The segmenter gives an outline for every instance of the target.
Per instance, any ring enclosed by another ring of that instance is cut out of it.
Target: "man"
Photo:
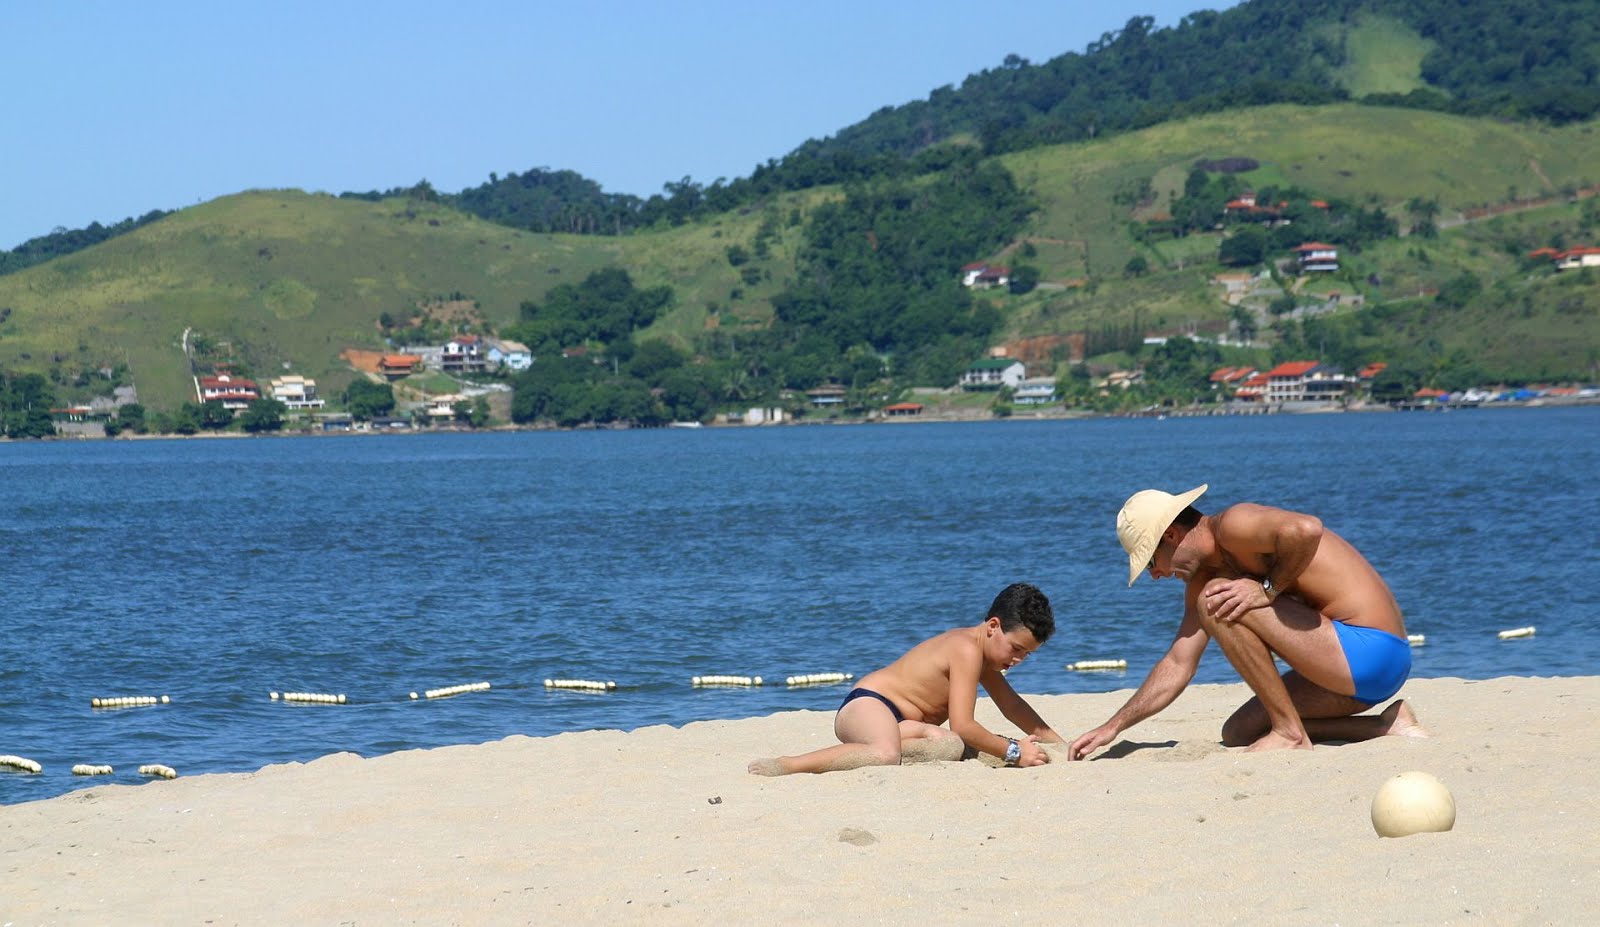
[[[1203,485],[1180,495],[1147,489],[1129,497],[1117,518],[1118,537],[1129,556],[1129,586],[1146,567],[1154,579],[1173,576],[1185,582],[1183,617],[1174,641],[1131,698],[1104,724],[1078,737],[1069,747],[1069,759],[1080,759],[1114,740],[1124,730],[1166,708],[1189,684],[1212,637],[1255,694],[1222,725],[1222,743],[1257,750],[1311,747],[1313,739],[1359,741],[1387,734],[1428,736],[1406,704],[1399,699],[1375,716],[1358,714],[1395,694],[1409,673],[1412,658],[1400,610],[1385,581],[1355,548],[1310,515],[1248,503],[1237,504],[1208,517],[1191,505],[1209,486]],[[1274,654],[1292,668],[1279,678]]]

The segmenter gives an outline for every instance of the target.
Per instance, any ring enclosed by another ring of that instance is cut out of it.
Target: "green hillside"
[[[1316,196],[1380,207],[1409,227],[1408,203],[1434,201],[1440,236],[1400,238],[1344,255],[1344,270],[1312,287],[1365,298],[1365,308],[1336,312],[1318,333],[1369,355],[1430,351],[1432,357],[1470,351],[1490,377],[1525,370],[1580,377],[1600,360],[1600,310],[1593,285],[1528,266],[1524,253],[1542,245],[1598,243],[1581,191],[1600,186],[1600,134],[1594,121],[1554,128],[1412,110],[1347,104],[1322,107],[1274,106],[1213,114],[1097,141],[1030,149],[1000,158],[1038,207],[1020,239],[996,254],[972,254],[968,260],[1004,260],[1038,267],[1043,285],[1024,296],[991,291],[1007,337],[1092,331],[1108,324],[1169,331],[1194,323],[1222,324],[1233,311],[1213,284],[1221,235],[1208,233],[1142,243],[1134,233],[1170,206],[1197,161],[1248,157],[1260,165],[1237,178],[1245,187],[1298,187]],[[193,397],[183,333],[217,346],[257,378],[288,371],[315,377],[332,396],[355,375],[339,357],[345,348],[384,349],[376,321],[383,315],[406,316],[420,303],[454,297],[473,300],[490,328],[516,322],[520,305],[603,267],[623,267],[640,286],[672,286],[677,303],[646,332],[695,353],[709,328],[761,330],[773,316],[770,299],[791,283],[805,226],[794,221],[842,191],[821,187],[673,228],[616,236],[536,234],[499,226],[425,200],[396,198],[373,202],[288,191],[253,191],[195,206],[67,257],[0,278],[0,371],[41,371],[69,390],[87,372],[125,365],[145,404],[166,409]],[[748,245],[763,225],[776,231],[769,254],[740,269],[728,261],[729,245]],[[1468,272],[1479,282],[1470,300],[1443,317],[1433,293]],[[1509,207],[1513,214],[1479,222],[1478,212]],[[1127,272],[1136,257],[1149,267],[1141,276]],[[1342,316],[1356,319],[1350,334],[1337,327]]]
[[[332,395],[353,377],[340,355],[345,348],[383,349],[376,322],[382,313],[405,317],[420,303],[456,295],[476,301],[485,320],[497,327],[515,320],[521,303],[603,267],[622,266],[642,282],[672,284],[679,303],[658,328],[685,338],[704,326],[709,305],[728,310],[729,321],[770,316],[764,297],[774,284],[744,285],[725,257],[727,244],[752,237],[763,213],[734,214],[670,232],[608,237],[534,234],[506,228],[427,202],[399,199],[370,202],[291,191],[252,191],[207,202],[100,245],[0,279],[0,306],[12,309],[0,326],[0,370],[46,372],[67,384],[86,371],[126,364],[145,404],[168,408],[194,396],[182,343],[184,332],[225,346],[243,369],[264,378],[286,370],[317,378]],[[769,259],[775,280],[786,276],[782,238]],[[787,198],[782,209],[803,208],[806,197]]]

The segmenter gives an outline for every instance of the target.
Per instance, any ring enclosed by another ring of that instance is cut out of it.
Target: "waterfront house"
[[[1023,379],[1016,388],[1013,398],[1018,405],[1037,405],[1053,403],[1057,400],[1055,379],[1047,377]]]
[[[1265,397],[1266,401],[1275,403],[1340,399],[1345,395],[1349,382],[1340,370],[1315,360],[1287,362],[1267,371]]]
[[[384,354],[379,363],[379,370],[382,375],[391,380],[402,378],[416,371],[421,368],[423,360],[420,356],[413,354]]]
[[[196,392],[200,403],[212,401],[220,402],[225,409],[240,410],[247,408],[250,403],[260,398],[259,386],[253,381],[228,374],[199,377],[195,378]]]
[[[486,356],[490,365],[516,371],[526,370],[532,365],[533,359],[530,349],[520,342],[495,338],[485,338]]]
[[[812,406],[821,408],[842,405],[846,397],[846,388],[836,384],[826,384],[805,391],[806,395]]]
[[[922,404],[910,402],[903,402],[884,406],[883,411],[886,417],[907,417],[920,415],[924,408]]]
[[[325,401],[317,396],[316,380],[299,375],[286,375],[269,380],[269,390],[272,398],[292,410],[323,408]]]
[[[446,372],[467,373],[480,373],[486,371],[487,361],[483,339],[475,335],[459,335],[444,344],[441,354],[441,369]]]
[[[983,358],[972,363],[961,376],[959,384],[964,390],[975,390],[998,389],[1002,387],[1017,388],[1025,376],[1026,366],[1019,361],[1009,358]]]

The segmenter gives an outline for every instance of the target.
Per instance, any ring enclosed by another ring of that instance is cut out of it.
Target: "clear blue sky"
[[[702,183],[747,176],[756,165],[853,124],[883,106],[909,102],[1017,54],[1035,62],[1076,51],[1137,15],[1152,15],[1160,28],[1197,9],[1227,9],[1238,0],[1030,0],[991,7],[947,0],[799,0],[795,2],[620,0],[459,0],[455,2],[232,2],[8,1],[4,5],[5,52],[0,59],[0,250],[60,227],[113,222],[157,208],[173,210],[246,189],[290,187],[333,192],[401,187],[425,178],[446,193],[535,167],[576,170],[611,192],[648,195],[687,175]]]

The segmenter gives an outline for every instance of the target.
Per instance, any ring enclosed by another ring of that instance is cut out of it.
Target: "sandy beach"
[[[831,714],[802,711],[755,719],[529,738],[362,758],[347,753],[240,774],[183,777],[136,786],[94,786],[45,801],[0,807],[0,924],[430,924],[802,922],[920,924],[1104,922],[1118,924],[1555,924],[1588,922],[1600,908],[1600,791],[1593,767],[1600,742],[1600,677],[1412,680],[1402,691],[1433,735],[1253,756],[1218,745],[1219,722],[1248,692],[1241,684],[1197,686],[1093,760],[1014,771],[973,760],[768,779],[745,773],[747,760],[831,744]],[[1451,788],[1458,808],[1454,831],[1386,840],[1375,834],[1368,815],[1373,794],[1386,779],[1407,769],[1429,771]],[[1031,697],[1048,722],[1069,738],[1105,719],[1129,693]],[[986,700],[979,717],[998,731],[1006,726]]]

